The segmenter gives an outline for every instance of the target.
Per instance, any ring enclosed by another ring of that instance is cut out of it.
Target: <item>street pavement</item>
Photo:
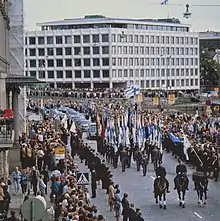
[[[210,180],[208,190],[208,204],[204,207],[201,208],[198,204],[197,192],[193,191],[194,185],[191,178],[192,177],[193,169],[188,166],[188,174],[190,181],[190,187],[185,199],[186,208],[181,208],[180,209],[176,191],[172,189],[174,188],[173,180],[175,176],[175,169],[178,161],[168,153],[164,153],[163,163],[167,171],[167,179],[169,180],[171,193],[167,194],[167,210],[162,210],[155,204],[155,200],[153,194],[153,183],[155,178],[155,174],[153,170],[153,165],[149,163],[147,176],[143,178],[142,171],[137,173],[135,163],[133,161],[131,168],[125,170],[127,171],[122,174],[120,163],[118,168],[114,169],[110,166],[113,173],[115,182],[120,185],[121,195],[126,192],[129,196],[129,202],[134,203],[136,207],[141,209],[143,214],[143,218],[148,221],[169,221],[173,220],[184,221],[194,221],[198,220],[211,221],[215,221],[219,220],[220,214],[219,207],[220,209],[220,185]],[[96,205],[102,214],[108,219],[105,220],[114,220],[114,214],[108,210],[107,196],[103,190],[99,186],[98,188],[97,198],[91,201]],[[88,172],[88,169],[82,163],[77,162],[81,172]],[[90,140],[89,145],[96,149],[96,143]]]

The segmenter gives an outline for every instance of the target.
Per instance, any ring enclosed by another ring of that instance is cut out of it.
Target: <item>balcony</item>
[[[12,122],[13,120],[12,119],[8,119],[0,118],[0,151],[2,150],[6,150],[12,147],[13,143],[13,137]]]

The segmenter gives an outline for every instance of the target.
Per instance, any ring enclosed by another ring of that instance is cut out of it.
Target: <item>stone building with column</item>
[[[20,98],[22,93],[24,94],[26,86],[35,85],[40,82],[35,78],[29,77],[24,76],[24,72],[22,69],[19,73],[15,67],[12,57],[13,52],[12,48],[16,47],[17,43],[11,40],[11,35],[13,35],[14,27],[12,22],[12,27],[11,25],[9,15],[11,19],[12,14],[8,13],[10,7],[14,7],[17,6],[12,4],[17,1],[0,0],[0,177],[9,177],[9,171],[12,171],[16,166],[20,166],[20,155],[19,134],[26,131],[20,129],[21,121],[21,115],[19,105],[23,107],[24,111],[26,109],[25,98],[23,100]],[[6,110],[13,110],[13,118],[9,118],[4,114]],[[21,61],[21,66],[24,65],[24,61]],[[25,120],[26,116],[23,116],[24,120]],[[16,60],[16,56],[14,56],[15,61]],[[20,51],[23,53],[23,50]]]

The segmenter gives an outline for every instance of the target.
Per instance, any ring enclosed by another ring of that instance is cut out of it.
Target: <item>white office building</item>
[[[141,88],[175,90],[197,90],[200,88],[199,55],[199,34],[194,32],[190,32],[190,26],[182,24],[176,19],[159,19],[155,20],[145,19],[127,19],[109,18],[102,16],[85,16],[85,18],[68,19],[37,24],[42,28],[38,31],[30,31],[26,32],[25,44],[26,64],[26,75],[36,77],[41,80],[48,82],[52,87],[59,88],[124,88],[130,85],[135,85]]]

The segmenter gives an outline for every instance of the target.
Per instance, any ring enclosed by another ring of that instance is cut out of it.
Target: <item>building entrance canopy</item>
[[[8,74],[6,80],[6,84],[7,88],[19,87],[20,85],[20,87],[29,86],[33,87],[34,86],[40,86],[44,87],[47,86],[46,82],[40,81],[33,77],[24,76],[18,75],[12,75]]]

